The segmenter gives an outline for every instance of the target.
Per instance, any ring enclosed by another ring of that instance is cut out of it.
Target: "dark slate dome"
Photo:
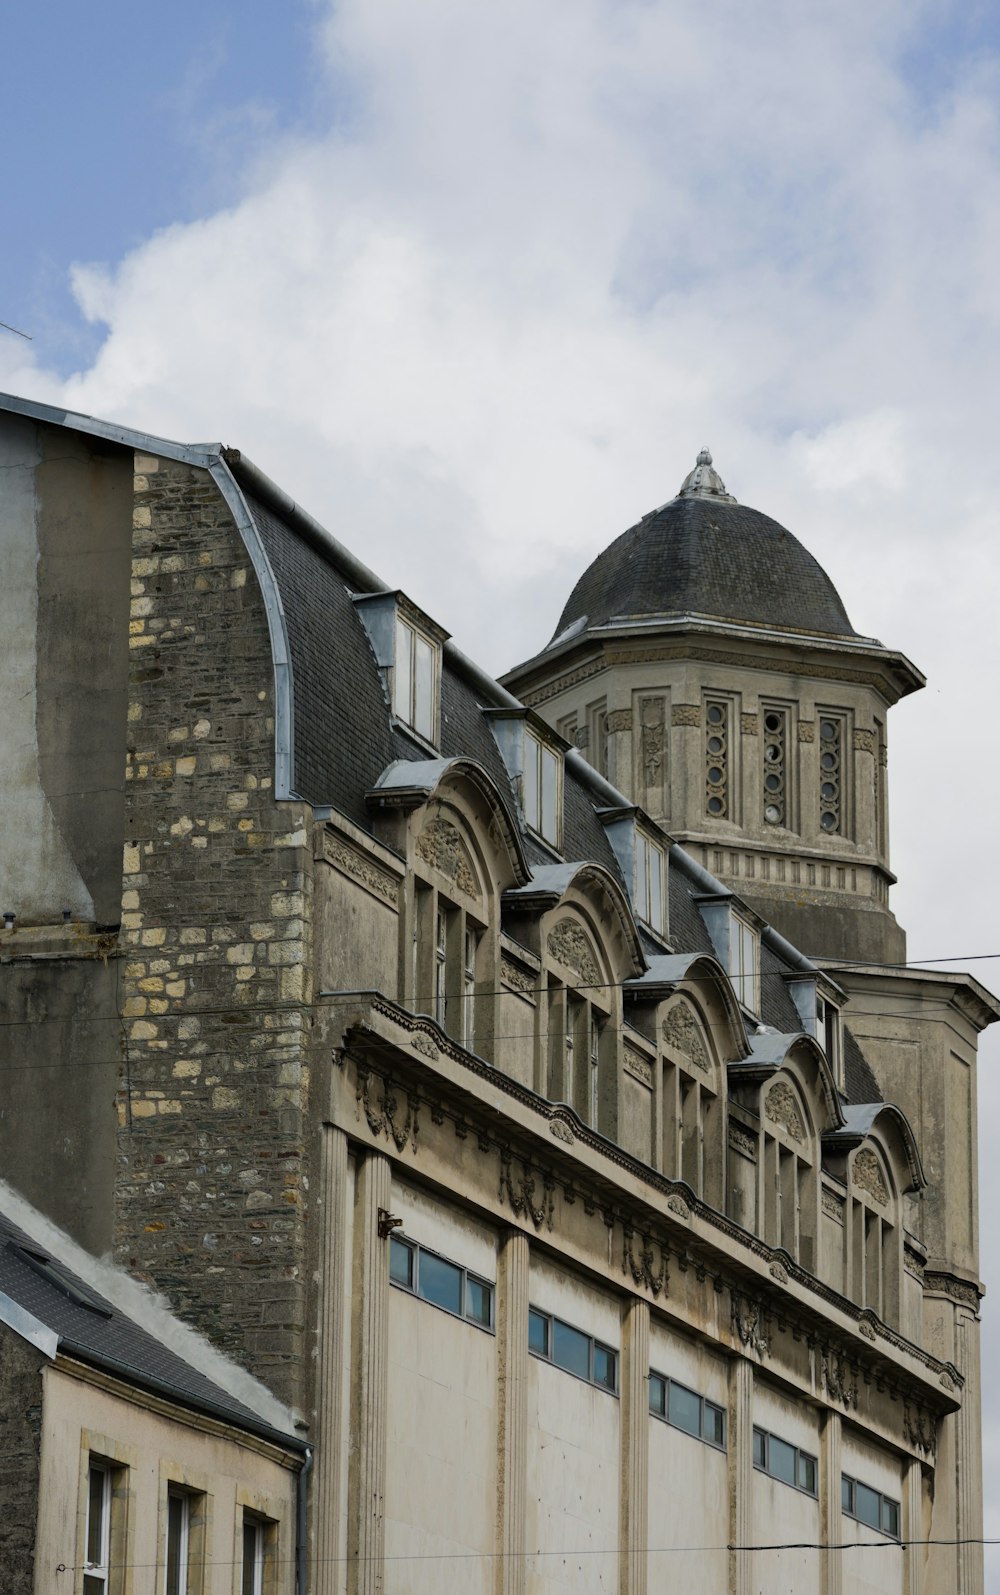
[[[800,632],[856,636],[836,589],[819,564],[794,536],[770,517],[740,504],[727,492],[706,448],[676,497],[627,530],[596,558],[578,581],[562,613],[553,642],[571,626],[592,628],[615,622],[651,620],[691,614]]]

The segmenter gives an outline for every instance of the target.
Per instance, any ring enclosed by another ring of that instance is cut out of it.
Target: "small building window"
[[[494,1286],[410,1239],[393,1234],[390,1238],[389,1275],[392,1284],[452,1314],[488,1330],[493,1328]]]
[[[167,1498],[167,1514],[165,1556],[165,1595],[197,1595],[192,1579],[192,1494],[170,1486]]]
[[[649,1411],[669,1424],[719,1449],[726,1450],[726,1415],[724,1409],[670,1378],[651,1371],[649,1377]]]
[[[395,651],[393,685],[393,710],[396,715],[428,742],[436,742],[437,668],[437,647],[408,620],[397,614],[395,625]]]
[[[242,1526],[242,1550],[240,1595],[269,1595],[272,1585],[277,1526],[274,1522],[244,1510]]]
[[[730,949],[730,975],[737,998],[743,1007],[754,1013],[759,1012],[759,979],[760,939],[757,931],[734,913],[731,920]]]
[[[110,1466],[93,1460],[89,1465],[86,1534],[86,1546],[83,1585],[84,1595],[107,1595],[110,1590],[112,1476]]]
[[[842,1478],[842,1507],[844,1514],[894,1539],[900,1539],[900,1509],[899,1502],[845,1474]]]
[[[634,901],[636,916],[658,934],[663,935],[666,931],[665,853],[664,849],[637,829],[635,836],[635,896]]]
[[[558,846],[560,831],[560,813],[562,761],[555,751],[544,744],[534,732],[526,728],[524,735],[524,768],[522,778],[522,804],[526,824],[546,841]]]
[[[753,1462],[754,1468],[813,1497],[817,1496],[817,1462],[816,1458],[774,1435],[755,1426],[753,1432]]]
[[[842,1089],[844,1084],[842,1036],[842,1018],[839,1008],[818,992],[816,998],[817,1021],[816,1026],[816,1038],[823,1047],[836,1083]]]
[[[532,1307],[529,1311],[529,1352],[588,1382],[613,1393],[617,1393],[617,1375],[618,1353],[587,1334],[557,1318]]]

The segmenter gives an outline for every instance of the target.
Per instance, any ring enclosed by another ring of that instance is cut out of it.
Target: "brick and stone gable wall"
[[[0,1503],[0,1583],[5,1595],[34,1595],[34,1563],[38,1501],[41,1441],[44,1355],[6,1327],[0,1327]]]
[[[289,1400],[299,1400],[304,1316],[303,1211],[311,904],[309,814],[302,803],[274,801],[273,673],[265,611],[252,565],[224,501],[206,472],[170,461],[136,456],[122,929],[122,994],[125,1053],[119,1094],[115,1240],[117,1259],[165,1294],[178,1312]]]

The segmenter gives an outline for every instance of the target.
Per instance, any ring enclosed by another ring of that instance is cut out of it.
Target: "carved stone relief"
[[[639,712],[640,723],[639,766],[646,808],[657,814],[663,806],[663,800],[666,765],[665,751],[666,717],[666,706],[664,697],[645,697],[640,701]]]
[[[673,1194],[667,1198],[667,1208],[677,1216],[685,1221],[690,1220],[691,1214],[688,1206],[681,1196],[677,1194]]]
[[[426,1057],[431,1061],[437,1061],[440,1056],[439,1050],[432,1040],[426,1033],[418,1031],[411,1038],[411,1045],[414,1050]]]
[[[675,726],[689,726],[696,727],[701,725],[702,721],[701,705],[681,704],[673,704],[671,714],[671,723]]]
[[[975,1285],[947,1273],[929,1271],[924,1274],[923,1281],[925,1290],[939,1292],[948,1296],[951,1300],[976,1312],[979,1310],[980,1294]]]
[[[626,1073],[651,1089],[653,1085],[653,1071],[651,1062],[636,1048],[626,1041],[623,1046],[623,1066]]]
[[[767,1356],[770,1348],[770,1343],[764,1310],[760,1303],[734,1290],[731,1297],[732,1326],[734,1335],[738,1338],[741,1344],[762,1357]]]
[[[549,1131],[552,1136],[567,1145],[573,1145],[575,1141],[575,1135],[570,1125],[563,1118],[555,1118],[549,1121]]]
[[[614,710],[607,713],[606,724],[608,733],[617,733],[632,730],[632,715],[630,710]]]
[[[751,735],[755,736],[759,734],[759,715],[755,713],[749,713],[745,712],[741,714],[741,731],[743,735]]]
[[[505,955],[501,956],[501,981],[513,991],[534,1003],[537,998],[540,983],[538,974],[515,963]]]
[[[405,1118],[400,1117],[400,1104],[390,1076],[378,1076],[364,1066],[358,1066],[357,1098],[360,1116],[362,1109],[373,1136],[384,1135],[395,1144],[397,1151],[401,1151],[410,1139],[413,1152],[417,1153],[419,1100],[408,1092]],[[372,1081],[377,1081],[381,1089],[381,1099],[376,1101]]]
[[[876,752],[876,741],[874,732],[869,730],[855,729],[853,737],[854,750],[866,752],[874,756]]]
[[[802,743],[811,743],[815,741],[815,722],[800,720],[798,724],[798,732],[797,730],[798,741]]]
[[[634,1232],[630,1226],[623,1224],[622,1274],[630,1274],[635,1285],[644,1285],[656,1299],[667,1289],[668,1252],[658,1244],[659,1266],[654,1268],[655,1259],[653,1244],[644,1234],[638,1238],[638,1243],[634,1244]]]
[[[731,1148],[752,1161],[756,1162],[757,1156],[757,1144],[755,1138],[741,1126],[731,1123],[729,1127],[729,1144]]]
[[[710,1057],[703,1038],[700,1026],[688,1004],[679,1001],[670,1009],[662,1024],[662,1034],[664,1042],[673,1047],[701,1070],[709,1073],[711,1065]]]
[[[780,1081],[769,1090],[765,1100],[765,1111],[768,1118],[773,1122],[782,1126],[791,1139],[801,1143],[806,1140],[806,1132],[794,1091],[786,1082]]]
[[[931,1414],[925,1408],[912,1406],[908,1401],[904,1404],[903,1425],[903,1433],[910,1444],[928,1456],[933,1456],[936,1449],[936,1424]]]
[[[855,1156],[852,1167],[852,1179],[855,1186],[867,1192],[883,1208],[889,1204],[890,1194],[885,1182],[877,1156],[869,1147],[862,1147]]]
[[[346,875],[358,882],[374,895],[394,908],[398,908],[398,895],[399,883],[396,878],[338,836],[325,833],[323,840],[323,857]]]
[[[475,897],[481,895],[468,850],[457,828],[447,820],[436,818],[426,824],[416,841],[416,851],[422,859],[458,885],[467,895]]]
[[[833,1192],[825,1189],[822,1192],[822,1207],[824,1212],[842,1226],[845,1222],[845,1200]]]
[[[601,976],[588,939],[581,927],[573,919],[563,918],[550,932],[547,939],[548,951],[552,956],[577,973],[583,982],[592,985],[600,984]]]
[[[848,1408],[858,1406],[858,1388],[857,1377],[852,1371],[847,1360],[841,1353],[828,1349],[823,1349],[821,1361],[821,1375],[823,1384],[829,1396]]]
[[[554,1200],[554,1181],[548,1176],[542,1177],[541,1202],[536,1201],[537,1181],[535,1174],[528,1165],[522,1163],[520,1176],[514,1174],[514,1157],[509,1149],[499,1148],[500,1165],[498,1195],[500,1202],[506,1201],[516,1217],[529,1219],[537,1232],[545,1224],[550,1231],[553,1226]]]

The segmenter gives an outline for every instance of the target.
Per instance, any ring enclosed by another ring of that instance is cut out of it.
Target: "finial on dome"
[[[677,497],[704,497],[732,503],[737,501],[726,490],[725,485],[712,464],[712,456],[709,448],[705,447],[699,451],[695,466],[685,479]]]

